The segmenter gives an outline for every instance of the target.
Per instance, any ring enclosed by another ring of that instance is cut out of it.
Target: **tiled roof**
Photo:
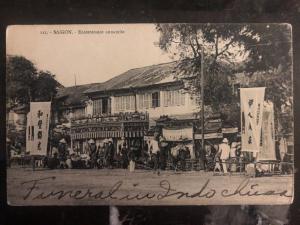
[[[156,65],[148,66],[139,68],[131,69],[105,82],[95,86],[84,92],[88,94],[96,92],[100,92],[108,90],[115,90],[133,88],[140,88],[152,85],[161,84],[165,83],[176,82],[176,77],[182,73],[179,69],[175,68],[179,63],[175,61],[173,62],[165,63]]]

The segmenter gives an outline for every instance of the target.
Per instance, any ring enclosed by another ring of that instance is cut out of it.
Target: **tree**
[[[34,80],[33,85],[33,92],[35,97],[35,101],[51,101],[56,94],[57,92],[57,88],[59,85],[59,84],[55,79],[55,75],[48,71],[39,71],[38,74],[37,78]]]
[[[33,63],[25,58],[21,56],[14,56],[12,57],[8,57],[6,67],[7,68],[6,73],[6,94],[7,102],[11,102],[12,104],[16,103],[27,104],[30,100],[32,98],[33,82],[37,75],[37,71]]]
[[[20,56],[9,56],[7,59],[6,90],[6,98],[8,103],[12,106],[15,104],[23,104],[29,106],[29,101],[49,101],[56,95],[57,89],[61,85],[56,81],[55,76],[48,71],[38,71],[33,63],[24,57]]]
[[[171,24],[157,24],[156,28],[160,35],[158,46],[163,50],[172,54],[174,58],[179,59],[178,67],[182,72],[177,78],[183,80],[186,84],[188,90],[199,96],[200,88],[199,82],[201,66],[202,46],[204,50],[203,55],[204,59],[205,81],[205,87],[204,91],[205,95],[205,104],[213,106],[213,108],[218,109],[221,103],[231,103],[234,98],[231,93],[228,78],[237,72],[243,72],[249,76],[253,75],[256,71],[276,71],[279,67],[283,71],[282,76],[288,82],[291,78],[291,30],[289,26],[285,24],[280,25],[276,24]],[[196,75],[195,79],[185,79],[192,74]]]

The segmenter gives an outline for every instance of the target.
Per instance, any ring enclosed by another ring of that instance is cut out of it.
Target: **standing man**
[[[114,152],[115,154],[113,143],[113,141],[111,137],[108,141],[107,150],[108,157],[107,157],[110,170],[111,169],[113,168]]]
[[[181,169],[183,171],[187,170],[186,169],[186,165],[187,151],[186,146],[183,145],[185,144],[180,143],[179,152],[179,157]]]
[[[228,160],[230,152],[230,147],[228,143],[228,139],[226,138],[224,138],[222,142],[219,146],[219,148],[220,160],[221,160],[224,173],[227,174],[227,165],[226,161]]]
[[[97,163],[97,148],[94,140],[92,139],[90,139],[88,143],[89,143],[89,150],[91,161],[91,168],[95,168]]]
[[[160,173],[160,151],[159,147],[158,142],[157,140],[151,140],[151,144],[150,149],[151,150],[153,154],[154,164],[154,174],[157,171],[158,176]]]
[[[58,158],[60,162],[60,168],[64,168],[65,166],[66,157],[67,153],[67,148],[65,139],[64,138],[59,141],[58,150]]]
[[[125,142],[124,142],[121,149],[121,155],[122,163],[122,167],[123,169],[127,169],[128,167],[129,162],[128,161],[128,149]]]
[[[176,147],[171,148],[171,156],[173,167],[176,173],[178,164],[179,159],[178,154],[179,156],[179,150],[178,146],[174,146]]]

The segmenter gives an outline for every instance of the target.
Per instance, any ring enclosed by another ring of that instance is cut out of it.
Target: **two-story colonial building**
[[[71,135],[74,148],[84,149],[86,145],[87,140],[91,138],[95,139],[97,145],[101,145],[101,142],[106,138],[113,138],[117,148],[120,148],[121,144],[125,141],[131,146],[142,147],[145,134],[151,126],[155,126],[155,121],[166,114],[169,118],[178,119],[195,119],[199,110],[199,106],[196,102],[196,97],[184,89],[184,85],[182,81],[176,79],[179,72],[176,68],[176,62],[168,63],[132,69],[103,83],[94,86],[84,92],[88,98],[86,112],[89,112],[88,118],[81,120],[73,120],[71,130]]]

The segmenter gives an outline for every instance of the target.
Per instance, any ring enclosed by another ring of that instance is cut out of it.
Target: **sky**
[[[130,69],[140,67],[173,61],[168,54],[164,52],[158,47],[154,43],[159,41],[159,34],[155,29],[155,25],[151,24],[118,24],[110,25],[18,25],[8,27],[6,35],[7,41],[7,54],[23,56],[34,63],[39,70],[47,70],[56,75],[56,79],[64,86],[71,86],[75,84],[75,76],[77,85],[83,84],[103,82]]]

